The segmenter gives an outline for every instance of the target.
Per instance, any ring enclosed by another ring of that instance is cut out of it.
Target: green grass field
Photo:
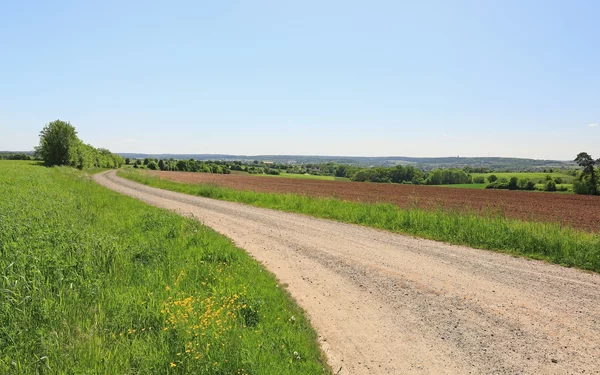
[[[242,250],[237,248],[227,239],[197,222],[117,194],[92,182],[88,174],[70,168],[47,168],[27,162],[0,161],[0,353],[0,374],[319,374],[327,372],[317,342],[315,333],[298,307],[278,285],[277,280]]]
[[[292,194],[259,193],[250,191],[240,191],[209,184],[189,184],[179,183],[155,177],[133,170],[120,170],[118,175],[147,185],[188,194],[236,202],[308,215],[383,229],[451,243],[498,251],[600,272],[600,234],[580,231],[553,223],[527,222],[506,218],[501,212],[485,216],[453,211],[429,211],[417,209],[402,209],[392,204],[372,204],[343,201],[332,198],[316,198]]]
[[[536,183],[540,182],[541,183],[545,182],[546,176],[549,175],[553,178],[551,179],[561,178],[565,184],[571,183],[576,178],[573,176],[561,173],[554,173],[532,172],[504,172],[500,173],[473,173],[472,176],[474,178],[483,176],[486,180],[487,184],[487,179],[491,174],[496,175],[500,179],[504,178],[508,180],[512,177],[516,177],[519,179],[528,179]]]
[[[509,172],[507,173],[473,173],[471,177],[484,177],[487,181],[482,184],[460,184],[436,185],[436,186],[456,188],[483,189],[489,184],[487,179],[491,174],[496,175],[500,179],[505,179],[510,180],[511,177],[516,177],[519,179],[528,179],[536,183],[536,189],[544,190],[544,183],[548,174],[554,179],[559,178],[563,180],[564,184],[557,184],[557,188],[563,187],[569,189],[569,192],[555,192],[558,193],[572,193],[572,183],[575,177],[560,173],[548,173],[526,172]]]
[[[438,185],[431,185],[433,186],[437,186],[451,188],[477,189],[485,189],[488,183],[482,184],[460,184]],[[545,185],[543,184],[536,184],[535,186],[537,190],[533,190],[530,192],[538,192],[544,189]],[[556,184],[557,188],[564,187],[568,189],[572,189],[573,184]],[[572,194],[572,191],[568,191],[560,192],[562,191],[551,192],[553,193]]]

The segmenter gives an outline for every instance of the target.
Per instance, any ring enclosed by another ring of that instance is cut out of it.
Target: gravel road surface
[[[334,371],[343,374],[600,374],[600,275],[491,252],[410,237],[358,226],[160,190],[117,177],[113,170],[93,176],[95,181],[111,189],[156,206],[194,217],[230,238],[273,272],[307,313],[319,335],[320,343]]]

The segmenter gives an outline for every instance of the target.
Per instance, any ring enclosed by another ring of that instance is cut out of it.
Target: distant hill
[[[485,167],[493,170],[520,171],[532,171],[553,168],[573,168],[577,167],[576,163],[569,161],[492,157],[421,157],[417,158],[413,157],[392,156],[376,157],[330,156],[298,155],[238,155],[216,154],[152,154],[120,153],[119,155],[128,158],[141,159],[145,158],[170,159],[220,160],[225,161],[243,161],[250,162],[255,160],[282,163],[305,164],[312,164],[333,162],[341,164],[347,164],[363,166],[379,166],[412,165],[427,170],[438,168],[462,168],[466,166],[477,167]]]

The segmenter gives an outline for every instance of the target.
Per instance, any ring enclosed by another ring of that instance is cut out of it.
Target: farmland
[[[0,161],[0,317],[0,374],[74,374],[87,373],[110,374],[314,374],[323,372],[324,365],[314,332],[299,308],[278,285],[275,278],[229,240],[201,224],[110,191],[92,182],[88,174],[66,167],[47,168],[27,162]]]
[[[278,175],[260,174],[250,174],[246,172],[236,171],[232,171],[231,174],[238,176],[261,177],[281,178],[302,179],[314,180],[331,181],[349,181],[349,179],[347,178],[331,176],[314,175],[306,174],[299,174],[289,173],[283,172]]]
[[[214,184],[238,190],[272,193],[291,193],[317,197],[330,197],[357,202],[380,203],[390,203],[402,208],[416,207],[429,210],[443,209],[484,214],[499,215],[530,221],[554,222],[562,225],[590,231],[600,230],[600,197],[573,195],[511,191],[472,190],[467,193],[462,189],[452,189],[447,187],[419,186],[396,184],[355,183],[339,181],[324,181],[256,178],[252,176],[241,176],[176,172],[162,172],[154,171],[147,173],[177,182],[190,183]],[[582,207],[587,208],[583,212]]]

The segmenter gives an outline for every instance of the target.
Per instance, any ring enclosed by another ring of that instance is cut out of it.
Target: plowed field
[[[259,192],[303,194],[315,197],[334,197],[339,199],[363,202],[380,202],[391,203],[404,208],[415,207],[426,209],[454,209],[462,211],[474,211],[486,214],[503,214],[510,217],[534,221],[553,221],[589,231],[600,231],[600,197],[536,192],[509,191],[444,188],[440,187],[391,184],[360,183],[333,181],[274,178],[255,176],[243,176],[180,172],[147,171],[152,174],[175,181],[189,183],[210,183],[239,190],[249,190]]]

